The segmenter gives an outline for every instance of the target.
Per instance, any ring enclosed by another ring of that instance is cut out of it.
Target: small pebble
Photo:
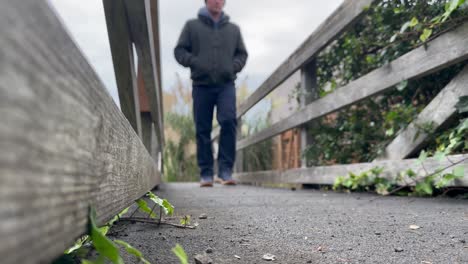
[[[209,247],[210,248],[208,248],[204,251],[209,254],[213,253],[213,249]]]
[[[207,219],[208,218],[207,214],[204,214],[204,213],[200,215],[199,218],[200,219]]]
[[[264,255],[263,255],[262,259],[268,261],[272,261],[276,260],[276,256],[268,253]]]
[[[196,264],[212,264],[213,262],[208,256],[204,255],[196,255],[194,258]]]
[[[398,247],[396,249],[395,247],[395,252],[403,252],[404,250],[402,248]]]

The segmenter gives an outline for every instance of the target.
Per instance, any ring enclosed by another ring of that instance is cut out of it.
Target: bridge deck
[[[159,227],[141,223],[128,224],[123,228],[117,225],[114,230],[122,229],[116,236],[138,247],[152,263],[178,263],[170,249],[178,242],[184,247],[192,263],[195,254],[203,253],[210,246],[214,253],[208,254],[215,263],[264,263],[262,256],[267,253],[274,254],[278,259],[273,263],[468,263],[468,202],[461,200],[438,198],[379,197],[367,194],[344,194],[329,192],[306,190],[294,191],[243,186],[229,187],[217,185],[211,189],[201,189],[194,183],[163,184],[156,193],[162,197],[169,199],[174,205],[178,216],[188,214],[193,216],[192,222],[199,222],[199,227],[193,230],[164,226]],[[198,219],[199,214],[208,214],[208,219],[204,220]],[[422,227],[417,230],[410,229],[410,224]],[[238,255],[242,259],[236,259],[233,255]]]

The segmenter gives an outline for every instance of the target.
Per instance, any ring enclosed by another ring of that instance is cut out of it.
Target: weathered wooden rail
[[[161,95],[157,13],[157,0],[104,0],[105,9],[122,111],[118,108],[105,88],[45,0],[30,0],[14,1],[0,0],[0,150],[0,263],[49,263],[86,231],[89,206],[96,208],[99,221],[103,223],[160,183],[161,153],[163,145],[162,100]],[[137,95],[136,69],[133,56],[133,45],[136,49],[146,93]],[[139,97],[145,99],[149,109],[141,109]]]
[[[417,79],[468,59],[468,21],[452,31],[447,32],[423,46],[415,49],[387,64],[338,89],[323,98],[317,98],[318,92],[315,59],[322,50],[356,22],[366,11],[368,6],[378,1],[359,1],[345,0],[343,4],[282,64],[267,79],[255,92],[240,105],[237,116],[239,121],[244,114],[299,69],[301,73],[301,90],[308,96],[299,110],[286,118],[255,134],[239,140],[237,144],[238,155],[242,158],[242,150],[294,128],[299,128],[326,115],[343,109],[364,100],[381,94],[393,89],[402,81]],[[411,160],[403,160],[418,151],[428,136],[423,133],[413,140],[418,132],[416,124],[420,123],[433,122],[436,128],[443,126],[456,112],[455,105],[460,97],[468,94],[468,65],[464,70],[430,103],[413,123],[408,126],[387,148],[384,155],[378,161],[371,163],[305,168],[304,161],[303,168],[285,171],[242,172],[240,163],[235,177],[238,181],[246,183],[292,183],[315,184],[332,184],[338,176],[343,176],[350,172],[361,172],[376,166],[385,166],[388,178],[405,168],[410,168]],[[307,142],[306,132],[303,128],[301,138],[303,149],[312,142]],[[468,180],[466,179],[455,181],[452,185],[468,186]],[[439,162],[429,159],[427,166],[435,168]],[[220,132],[216,129],[212,135],[215,140]],[[462,166],[468,169],[468,162],[463,162]],[[461,158],[454,155],[453,159]]]

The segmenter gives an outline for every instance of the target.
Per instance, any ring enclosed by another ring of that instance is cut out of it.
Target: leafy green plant
[[[360,174],[349,173],[349,177],[338,177],[335,181],[333,188],[335,190],[362,191],[374,191],[382,195],[398,194],[402,195],[433,196],[437,190],[438,193],[445,188],[456,179],[460,179],[465,176],[464,167],[457,165],[466,161],[466,159],[453,163],[447,167],[437,169],[433,172],[426,171],[424,176],[418,177],[418,174],[411,169],[400,172],[398,176],[393,179],[382,178],[378,176],[383,172],[383,168],[374,168],[368,171],[361,172]],[[428,157],[428,152],[422,151],[415,164],[425,170],[424,163]],[[450,167],[454,167],[451,172],[446,172]],[[409,191],[401,191],[405,188],[409,188]],[[447,158],[446,154],[442,153],[443,158]]]
[[[135,202],[137,203],[139,210],[141,210],[143,212],[148,214],[151,218],[155,218],[157,217],[155,211],[154,213],[154,209],[151,209],[148,205],[148,204],[145,200],[141,199],[140,199]]]
[[[181,264],[188,264],[188,259],[187,255],[181,245],[177,244],[176,245],[172,250],[172,251],[178,258],[179,259]]]
[[[145,264],[149,264],[149,261],[146,260],[141,252],[126,242],[121,240],[110,240],[106,235],[115,222],[119,221],[124,215],[128,213],[129,209],[128,207],[114,217],[102,227],[97,227],[96,222],[96,213],[94,209],[90,207],[88,230],[88,234],[81,237],[76,241],[74,245],[65,251],[63,256],[53,263],[56,264],[67,264],[76,263],[74,259],[81,259],[82,264],[104,264],[106,260],[108,260],[115,264],[123,263],[117,245],[122,246],[128,253],[133,255],[141,262]],[[174,206],[166,199],[162,199],[151,192],[149,192],[145,195],[156,205],[160,206],[166,215],[173,215],[174,211]],[[150,217],[155,218],[156,216],[155,212],[149,207],[147,202],[141,198],[134,202],[137,204],[139,210],[149,215]],[[92,245],[99,254],[99,257],[93,261],[84,259],[91,248]]]
[[[149,192],[145,195],[147,196],[156,204],[160,206],[164,211],[166,215],[172,216],[174,212],[174,206],[166,199],[162,199],[157,196],[153,193],[151,192]]]
[[[443,33],[453,29],[468,19],[467,3],[457,2],[450,0],[430,1],[404,0],[381,0],[370,6],[367,14],[350,29],[318,55],[317,61],[317,79],[321,98],[370,72],[385,65],[408,52]],[[316,125],[309,127],[308,132],[314,143],[303,153],[307,161],[307,166],[317,166],[363,162],[370,162],[380,155],[391,140],[416,117],[419,112],[456,76],[467,63],[464,62],[416,80],[404,80],[396,85],[394,89],[375,97],[355,104],[343,110],[326,116],[315,121]],[[432,148],[449,138],[448,133],[443,140],[438,133],[434,135],[428,146]],[[421,132],[434,132],[430,124],[420,124]],[[442,16],[447,18],[438,20],[434,18]],[[300,94],[294,90],[292,96]],[[463,151],[459,146],[458,153]]]
[[[90,208],[89,218],[88,229],[90,240],[92,242],[93,246],[99,254],[98,260],[94,261],[89,261],[85,260],[83,263],[93,263],[97,264],[100,263],[104,263],[105,259],[109,260],[115,264],[124,264],[120,254],[118,247],[109,239],[102,232],[102,230],[97,227],[96,222],[96,213],[94,209]]]
[[[138,250],[126,242],[121,240],[114,240],[115,243],[124,247],[126,251],[130,254],[134,255],[138,260],[139,261],[145,264],[150,264],[150,262],[144,258],[143,254]]]
[[[380,174],[384,171],[384,167],[375,167],[370,170],[361,172],[360,174],[349,173],[348,177],[341,176],[336,179],[332,189],[337,190],[363,191],[374,191],[374,189],[377,193],[384,194],[388,192],[388,190],[394,185],[391,182],[384,178],[380,177]]]
[[[186,215],[180,218],[180,224],[184,226],[190,225],[191,221],[191,217],[190,215]]]
[[[167,132],[169,134],[174,134],[175,139],[171,139],[171,137],[167,135],[166,145],[164,151],[164,158],[165,156],[164,165],[165,176],[168,182],[181,181],[194,181],[198,180],[199,170],[197,166],[195,152],[190,152],[190,146],[195,145],[195,129],[192,116],[187,114],[174,113],[170,112],[165,114],[165,123],[171,133]]]

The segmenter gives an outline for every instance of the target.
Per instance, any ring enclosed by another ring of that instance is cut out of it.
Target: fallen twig
[[[159,222],[155,220],[151,219],[135,217],[131,217],[133,218],[121,218],[121,221],[139,222],[143,223],[147,223],[157,225],[167,225],[179,228],[184,228],[193,229],[197,228],[195,226],[187,225],[182,225],[168,222],[162,221]]]

